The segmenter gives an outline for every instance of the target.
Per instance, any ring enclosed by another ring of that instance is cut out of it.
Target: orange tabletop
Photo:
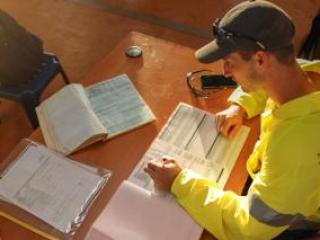
[[[71,155],[70,157],[81,162],[88,163],[109,169],[114,173],[104,189],[91,208],[86,219],[76,234],[74,239],[83,239],[90,226],[106,205],[122,181],[128,177],[164,124],[179,102],[184,102],[214,113],[228,107],[227,98],[232,90],[222,90],[205,99],[195,97],[188,88],[186,82],[186,73],[192,70],[210,69],[218,73],[221,69],[221,63],[206,65],[198,63],[194,56],[194,50],[184,46],[136,32],[132,32],[125,37],[108,55],[97,64],[81,83],[86,86],[123,73],[127,74],[155,115],[157,119],[153,122],[105,142],[96,143]],[[258,136],[258,119],[245,122],[251,129],[249,137],[230,176],[225,188],[240,194],[248,175],[245,166],[248,157]],[[1,218],[3,239],[41,239],[43,238]],[[129,58],[125,56],[124,51],[130,45],[140,46],[143,50],[143,55],[139,58]],[[44,144],[41,130],[37,129],[29,138]],[[204,240],[215,239],[205,231],[200,239]]]

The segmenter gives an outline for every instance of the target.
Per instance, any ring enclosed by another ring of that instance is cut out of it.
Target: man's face
[[[257,71],[256,63],[254,57],[247,61],[241,58],[240,54],[236,52],[230,54],[223,58],[223,65],[224,75],[228,77],[232,77],[237,83],[237,84],[241,86],[244,91],[249,92],[259,89],[261,86],[261,79],[262,79],[260,75]]]

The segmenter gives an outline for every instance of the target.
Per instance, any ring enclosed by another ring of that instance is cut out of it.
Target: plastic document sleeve
[[[88,212],[90,207],[104,187],[111,175],[111,171],[101,168],[90,166],[70,159],[37,143],[24,138],[15,148],[5,160],[1,162],[0,169],[0,215],[30,230],[47,239],[71,239],[82,224]]]

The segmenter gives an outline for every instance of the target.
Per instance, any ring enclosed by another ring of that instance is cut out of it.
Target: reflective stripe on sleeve
[[[276,211],[264,203],[258,196],[254,194],[250,194],[249,196],[248,194],[249,200],[249,211],[250,215],[259,221],[268,225],[278,227],[288,225],[291,223],[295,216],[296,215],[288,214],[283,214]]]
[[[250,215],[260,222],[272,226],[277,227],[289,225],[289,230],[304,229],[320,229],[320,223],[311,221],[307,219],[301,214],[297,213],[298,214],[286,214],[280,213],[270,207],[263,202],[258,196],[254,194],[248,195],[249,199],[249,211]]]
[[[307,219],[302,215],[301,214],[297,214],[297,215],[292,222],[288,230],[297,230],[301,229],[314,230],[319,230],[320,228],[320,223],[318,222],[314,222]]]

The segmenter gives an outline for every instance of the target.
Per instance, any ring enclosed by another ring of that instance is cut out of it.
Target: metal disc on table
[[[129,57],[133,58],[140,57],[142,54],[142,49],[140,47],[136,46],[132,46],[128,47],[125,51],[125,54]]]

